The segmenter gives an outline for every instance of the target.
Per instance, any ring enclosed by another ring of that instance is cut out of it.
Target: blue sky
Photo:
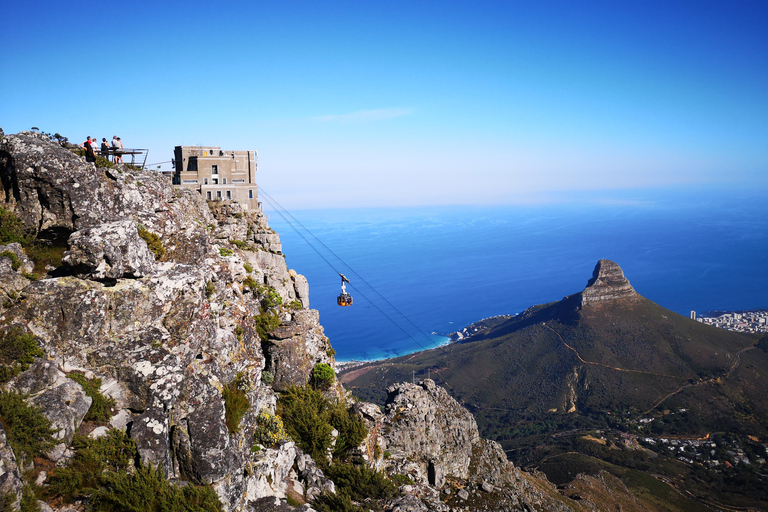
[[[4,7],[5,27],[0,62],[0,125],[8,134],[36,126],[80,142],[87,136],[121,136],[127,147],[150,148],[149,163],[170,161],[174,145],[213,144],[228,149],[257,149],[260,153],[258,184],[289,209],[364,206],[551,202],[583,192],[611,197],[633,191],[689,187],[768,188],[768,3],[761,1],[676,1],[334,2],[147,2],[82,4],[43,1],[14,2]]]

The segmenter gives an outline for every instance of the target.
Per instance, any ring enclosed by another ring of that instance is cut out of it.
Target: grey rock
[[[42,409],[43,413],[51,422],[51,428],[55,431],[54,438],[61,442],[47,455],[54,461],[58,461],[64,455],[66,448],[71,442],[77,429],[91,406],[93,400],[87,396],[82,387],[71,379],[67,379],[55,387],[49,388],[29,400],[32,404]]]
[[[16,457],[7,441],[6,432],[0,423],[0,495],[9,494],[16,495],[15,507],[18,507],[24,482],[23,482],[21,473],[18,466]]]
[[[582,304],[591,304],[620,299],[638,299],[638,295],[625,277],[622,270],[619,265],[612,261],[605,259],[600,259],[593,272],[593,276],[588,282],[587,286],[581,293],[581,300]]]
[[[151,465],[161,468],[167,476],[173,474],[170,457],[168,427],[168,418],[160,408],[151,408],[135,418],[130,430],[130,436],[135,442],[143,465]]]
[[[30,365],[29,369],[21,373],[11,381],[11,384],[17,392],[29,395],[36,394],[53,385],[57,382],[63,382],[66,377],[64,373],[57,369],[52,361],[44,360],[40,360]]]
[[[117,279],[125,277],[138,278],[152,273],[155,268],[155,257],[139,234],[136,224],[132,221],[117,221],[74,232],[68,239],[69,250],[64,253],[62,262],[73,269],[79,276],[98,280],[105,279]]]

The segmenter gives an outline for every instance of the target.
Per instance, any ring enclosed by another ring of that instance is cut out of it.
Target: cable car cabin
[[[340,306],[351,306],[353,302],[353,298],[350,294],[346,292],[346,283],[350,282],[343,274],[339,274],[342,280],[341,287],[341,293],[337,299],[337,304]]]
[[[337,300],[337,304],[340,306],[351,306],[353,302],[353,298],[352,297],[349,293],[343,292],[338,296]]]

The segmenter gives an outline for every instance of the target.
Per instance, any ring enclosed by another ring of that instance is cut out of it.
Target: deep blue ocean
[[[270,226],[280,234],[289,267],[306,276],[310,286],[310,307],[320,311],[320,319],[340,361],[393,357],[445,343],[445,335],[486,317],[518,313],[535,304],[555,301],[584,288],[598,260],[605,257],[618,263],[637,292],[670,310],[687,316],[692,311],[757,309],[768,307],[768,202],[763,194],[755,192],[676,192],[602,197],[583,195],[565,203],[530,206],[469,206],[291,211],[291,225],[276,211],[267,210]],[[335,305],[341,282],[337,271],[348,276],[355,304],[346,308]]]

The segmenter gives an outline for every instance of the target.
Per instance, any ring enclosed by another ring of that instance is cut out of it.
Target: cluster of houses
[[[759,311],[739,312],[731,312],[713,317],[702,316],[697,318],[695,312],[691,311],[691,317],[700,322],[733,331],[759,333],[768,333],[768,310],[757,310]]]
[[[768,453],[768,445],[760,443],[752,443],[751,456],[745,452],[741,442],[737,439],[731,439],[724,436],[716,440],[712,439],[678,439],[668,438],[638,437],[637,440],[656,452],[665,452],[670,455],[685,463],[692,464],[696,463],[704,465],[710,468],[729,468],[738,465],[752,465],[765,466]]]

